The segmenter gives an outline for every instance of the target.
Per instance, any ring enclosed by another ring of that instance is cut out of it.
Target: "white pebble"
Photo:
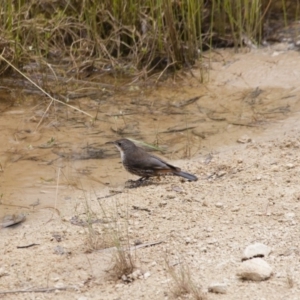
[[[246,280],[261,281],[270,278],[273,273],[272,269],[268,263],[262,259],[260,258],[254,258],[243,262],[238,269],[237,274],[240,278]]]
[[[208,288],[208,291],[213,293],[226,294],[227,290],[227,285],[223,283],[215,283],[211,284]]]
[[[261,243],[255,243],[246,247],[243,254],[242,259],[248,259],[259,256],[261,257],[265,257],[269,255],[271,251],[271,248]]]

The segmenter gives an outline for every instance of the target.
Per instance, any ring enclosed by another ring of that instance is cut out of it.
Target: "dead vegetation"
[[[131,252],[130,247],[127,249],[125,249],[119,245],[116,249],[115,254],[114,252],[112,263],[112,267],[110,271],[111,276],[115,279],[123,279],[123,281],[127,281],[127,276],[131,274],[132,274],[136,267],[136,259],[132,253]]]
[[[173,280],[173,285],[172,283],[171,291],[172,295],[176,298],[180,298],[189,295],[196,300],[206,300],[207,298],[205,294],[202,290],[200,286],[195,283],[192,277],[189,267],[180,261],[177,268],[170,263],[166,257],[165,261],[167,270],[169,274]]]
[[[97,78],[108,74],[115,78],[147,79],[154,73],[158,73],[159,79],[166,70],[192,66],[201,56],[203,50],[216,46],[228,46],[253,45],[262,40],[264,25],[269,18],[274,17],[286,20],[289,18],[294,20],[299,14],[299,0],[292,4],[285,1],[266,0],[256,1],[243,0],[235,1],[229,0],[195,1],[166,1],[158,2],[153,0],[130,2],[124,0],[86,1],[65,0],[61,1],[49,1],[31,0],[27,1],[7,1],[0,9],[0,53],[15,66],[30,74],[43,72],[43,78],[56,79],[70,77],[81,79],[97,74]],[[4,73],[10,66],[1,60],[0,73]]]

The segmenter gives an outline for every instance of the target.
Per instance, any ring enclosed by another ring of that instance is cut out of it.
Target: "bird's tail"
[[[175,172],[173,173],[174,175],[183,177],[191,181],[196,181],[199,179],[194,175],[190,174],[186,172],[181,171],[179,172]]]

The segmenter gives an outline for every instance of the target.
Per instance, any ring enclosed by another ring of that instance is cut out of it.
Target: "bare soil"
[[[2,228],[0,232],[0,299],[173,299],[174,282],[166,265],[167,261],[179,272],[182,266],[189,270],[195,284],[202,288],[208,299],[300,299],[300,275],[299,260],[300,238],[299,219],[300,197],[299,180],[300,138],[299,107],[300,57],[298,52],[286,51],[286,45],[279,44],[273,47],[235,54],[229,50],[219,52],[208,67],[210,71],[210,82],[202,85],[192,76],[186,75],[180,88],[178,80],[169,91],[165,86],[146,95],[140,92],[139,103],[146,97],[153,100],[151,112],[146,109],[142,115],[151,115],[164,125],[149,127],[153,119],[142,122],[139,115],[130,118],[137,123],[127,135],[140,138],[132,132],[144,132],[144,139],[153,140],[158,129],[170,128],[170,123],[164,123],[158,100],[164,94],[161,105],[172,110],[176,119],[172,125],[181,124],[175,109],[182,110],[179,101],[201,95],[200,99],[188,109],[194,132],[189,139],[193,145],[183,148],[179,145],[188,145],[186,135],[173,131],[163,137],[164,144],[171,145],[173,141],[178,141],[167,155],[167,160],[200,178],[197,182],[186,182],[176,177],[155,179],[147,185],[134,189],[125,188],[125,180],[137,178],[126,173],[119,161],[117,150],[103,147],[104,142],[117,136],[108,133],[110,127],[118,125],[112,122],[99,133],[94,129],[67,127],[61,127],[59,131],[49,123],[36,132],[32,131],[36,125],[30,114],[38,110],[30,105],[8,110],[0,116],[2,152],[1,157],[0,191],[1,197],[0,216],[22,213],[26,215],[26,221],[12,227]],[[272,278],[261,282],[242,281],[235,275],[245,247],[255,242],[261,242],[272,248],[271,254],[264,259],[274,268]],[[62,157],[48,165],[58,155],[50,151],[38,149],[38,145],[44,144],[54,136],[57,142],[67,141],[71,154],[76,152],[75,141],[85,143],[90,137],[83,134],[88,131],[102,137],[99,143],[107,155],[106,159],[82,160]],[[115,247],[119,240],[124,247],[150,243],[156,244],[131,250],[132,258],[141,275],[130,283],[114,277]],[[207,288],[213,282],[227,283],[227,293],[223,295],[208,293]],[[119,110],[108,105],[103,108],[103,119],[108,111],[112,114]],[[179,159],[187,149],[191,151],[191,159]],[[184,295],[180,299],[193,299],[193,295]],[[85,100],[89,106],[92,100]]]

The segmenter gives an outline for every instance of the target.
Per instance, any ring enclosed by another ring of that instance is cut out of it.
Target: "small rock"
[[[291,212],[287,213],[284,215],[286,219],[293,219],[295,217],[295,213]]]
[[[3,275],[4,276],[8,275],[8,273],[6,273],[4,268],[0,268],[0,279]]]
[[[267,280],[273,273],[272,269],[268,263],[262,259],[260,258],[254,258],[250,260],[248,260],[243,262],[238,269],[237,274],[241,279],[248,280],[258,281]]]
[[[58,282],[60,279],[60,277],[57,277],[53,278],[54,283],[55,282]]]
[[[207,227],[207,228],[202,229],[207,232],[212,232],[215,230],[211,227]]]
[[[271,167],[271,171],[276,172],[280,171],[279,170],[279,167],[276,165],[272,165]]]
[[[185,239],[185,243],[188,244],[192,243],[191,242],[191,238],[187,237]]]
[[[167,205],[169,203],[167,201],[163,201],[157,205],[160,207],[163,207]]]
[[[212,239],[208,241],[207,240],[207,244],[211,245],[219,243],[218,242],[218,240],[216,239]]]
[[[291,163],[287,163],[289,164],[286,164],[286,168],[289,169],[291,169],[295,167],[295,165]]]
[[[151,276],[151,273],[149,272],[145,272],[143,275],[144,279],[146,279]]]
[[[0,228],[3,227],[1,228],[9,227],[16,224],[20,223],[26,220],[26,216],[23,214],[14,214],[12,215],[8,215],[4,216],[2,221],[0,221]]]
[[[122,280],[126,282],[130,282],[134,280],[136,280],[141,277],[143,276],[142,271],[138,269],[137,269],[127,276],[125,275],[122,276]]]
[[[217,176],[218,178],[222,177],[228,173],[224,170],[220,170],[222,171],[217,172]]]
[[[214,205],[218,208],[223,208],[224,206],[222,202],[218,202]]]
[[[138,269],[134,271],[129,275],[128,274],[127,279],[135,280],[139,278],[139,277],[143,275],[140,269]]]
[[[200,251],[206,253],[207,252],[207,248],[206,247],[202,247],[201,249],[200,247]]]
[[[65,286],[63,282],[56,282],[58,283],[54,284],[54,287],[60,289],[58,288],[63,288]]]
[[[208,291],[212,293],[226,294],[227,290],[227,285],[224,283],[215,283],[211,284],[208,288]]]
[[[236,212],[240,210],[240,207],[238,206],[234,206],[236,207],[233,207],[231,211],[234,212]]]
[[[238,139],[237,142],[239,143],[246,144],[244,143],[249,143],[253,140],[249,137],[250,136],[244,135]]]
[[[202,206],[207,207],[208,205],[207,201],[205,199],[202,204]],[[300,198],[300,193],[299,195],[299,200]]]
[[[242,258],[242,260],[245,260],[250,259],[256,257],[265,257],[269,255],[271,251],[271,248],[261,243],[255,243],[246,247],[246,248],[244,251]]]

